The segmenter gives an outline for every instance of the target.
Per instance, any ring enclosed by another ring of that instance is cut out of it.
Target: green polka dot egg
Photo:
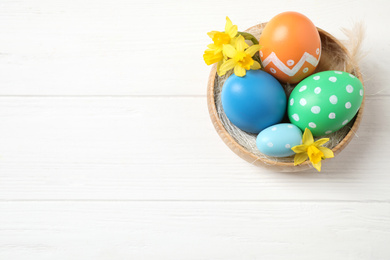
[[[324,71],[312,75],[300,82],[294,89],[289,97],[288,110],[288,115],[291,122],[303,131],[308,127],[314,136],[320,136],[332,133],[344,127],[355,116],[359,109],[363,99],[364,91],[363,86],[359,79],[353,75],[346,72],[338,71]]]

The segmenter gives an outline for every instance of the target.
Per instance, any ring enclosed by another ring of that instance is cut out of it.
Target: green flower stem
[[[241,35],[246,39],[244,40],[248,40],[252,41],[253,44],[259,44],[258,40],[251,34],[246,32],[239,32],[237,33]]]

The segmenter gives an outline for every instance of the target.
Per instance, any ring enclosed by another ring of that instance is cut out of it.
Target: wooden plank
[[[0,202],[0,259],[7,259],[128,259],[238,259],[290,259],[293,254],[301,259],[347,259],[362,260],[371,259],[384,260],[390,258],[390,251],[388,244],[390,237],[390,208],[388,203],[346,203],[290,202],[286,203],[248,202],[94,202]]]
[[[209,69],[202,60],[202,54],[210,40],[205,33],[211,30],[223,30],[225,16],[229,15],[242,31],[255,24],[267,21],[275,15],[283,11],[296,10],[296,3],[286,0],[280,1],[278,5],[265,5],[259,1],[249,0],[245,2],[245,8],[240,1],[204,1],[184,2],[151,0],[153,1],[101,0],[73,1],[20,0],[16,1],[1,1],[0,6],[0,76],[1,82],[0,95],[175,95],[205,95]],[[310,17],[316,25],[343,39],[340,27],[352,28],[352,20],[364,19],[367,29],[367,40],[364,45],[364,49],[369,51],[367,58],[361,63],[369,86],[370,94],[380,93],[389,94],[389,89],[385,83],[390,81],[390,76],[387,72],[390,57],[383,54],[388,47],[389,37],[378,24],[388,24],[382,19],[388,19],[387,10],[380,4],[374,5],[369,2],[365,4],[348,1],[341,2],[335,0],[322,3],[310,2],[300,5],[300,11]],[[249,6],[252,10],[260,10],[250,16],[247,11]],[[357,5],[362,6],[370,5],[370,8],[350,8]]]
[[[312,171],[292,174],[271,172],[253,166],[240,159],[224,145],[215,132],[208,116],[205,97],[172,98],[148,97],[144,98],[0,98],[0,200],[7,200],[107,200],[307,200],[390,201],[390,177],[388,171],[390,116],[382,111],[389,111],[390,97],[377,96],[367,99],[364,117],[357,135],[346,149],[336,158],[323,165],[323,173]]]

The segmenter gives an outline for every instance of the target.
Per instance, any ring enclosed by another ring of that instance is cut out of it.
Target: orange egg
[[[272,18],[267,24],[263,30],[258,43],[263,47],[260,50],[260,56],[264,69],[280,81],[294,84],[298,82],[313,73],[319,61],[321,54],[321,40],[317,29],[311,21],[305,16],[296,12],[284,12]]]

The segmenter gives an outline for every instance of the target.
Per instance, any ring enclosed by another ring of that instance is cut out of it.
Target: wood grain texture
[[[1,82],[0,95],[173,95],[206,95],[207,77],[209,70],[200,57],[210,40],[205,33],[211,30],[223,30],[225,16],[229,15],[232,20],[242,30],[259,23],[267,21],[279,12],[295,10],[304,13],[319,27],[341,39],[346,39],[340,31],[340,27],[351,28],[354,21],[362,20],[368,29],[364,48],[368,53],[362,65],[363,77],[370,86],[366,94],[390,93],[388,86],[380,83],[390,81],[390,76],[386,72],[390,59],[389,55],[382,55],[387,52],[390,35],[382,32],[387,14],[386,2],[375,4],[365,1],[339,1],[313,2],[303,1],[293,2],[285,0],[266,4],[260,1],[249,0],[245,2],[245,8],[240,1],[223,0],[211,1],[206,0],[181,2],[173,0],[166,1],[154,0],[143,2],[123,0],[89,0],[79,1],[17,0],[0,2],[0,74]],[[248,6],[253,10],[260,10],[253,15],[248,15]],[[372,8],[364,8],[367,2]]]
[[[388,168],[390,116],[389,74],[387,70],[390,59],[388,48],[390,37],[385,28],[390,21],[388,1],[265,1],[201,0],[194,1],[160,0],[136,1],[130,0],[1,0],[0,5],[0,259],[112,260],[129,259],[190,260],[207,259],[220,260],[295,259],[386,260],[390,258],[389,242],[390,218],[390,177]],[[314,171],[293,174],[273,172],[257,168],[240,159],[226,147],[215,132],[208,116],[206,96],[207,77],[210,70],[200,58],[210,40],[205,32],[223,29],[226,14],[243,30],[268,19],[286,10],[294,10],[305,14],[319,27],[342,39],[341,27],[351,28],[355,21],[362,20],[368,30],[363,47],[368,53],[361,65],[367,96],[363,119],[357,135],[343,152],[325,164],[320,175]]]
[[[235,259],[316,259],[320,260],[339,259],[367,260],[365,259],[386,260],[390,258],[388,243],[390,236],[390,209],[388,203],[305,203],[209,202],[77,202],[22,202],[14,203],[0,202],[0,259],[56,259],[60,260],[75,259],[170,259],[174,260],[185,259],[191,260],[206,259],[228,260]],[[29,213],[28,218],[23,214]]]
[[[271,172],[253,166],[239,158],[226,147],[215,132],[208,115],[205,97],[147,98],[0,98],[0,116],[2,120],[0,131],[0,198],[4,200],[64,200],[68,199],[173,200],[370,200],[388,201],[390,197],[390,176],[387,169],[390,143],[387,137],[390,126],[390,116],[380,112],[389,110],[390,97],[368,97],[366,104],[367,108],[357,135],[346,149],[334,159],[324,164],[322,173],[317,173],[314,169],[304,173],[294,174]]]

